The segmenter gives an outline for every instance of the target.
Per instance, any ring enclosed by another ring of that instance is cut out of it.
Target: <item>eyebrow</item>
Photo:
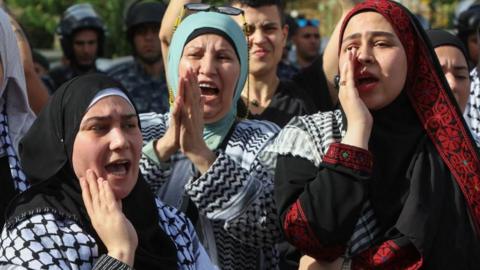
[[[270,21],[265,21],[260,25],[264,27],[269,26],[277,26],[279,25],[278,22]]]
[[[217,51],[217,53],[224,53],[235,54],[235,53],[234,49],[228,48],[219,48]]]
[[[110,116],[94,116],[89,118],[88,118],[84,121],[82,125],[88,124],[88,123],[97,121],[102,122],[111,120],[113,118]],[[135,118],[138,116],[135,114],[127,114],[121,116],[121,120],[125,121],[126,120],[130,120],[131,118]]]
[[[379,36],[383,36],[394,39],[396,36],[396,35],[390,32],[380,31],[369,31],[366,33],[374,37]],[[349,40],[356,39],[360,38],[362,34],[360,33],[355,33],[345,37],[342,41],[342,43]]]

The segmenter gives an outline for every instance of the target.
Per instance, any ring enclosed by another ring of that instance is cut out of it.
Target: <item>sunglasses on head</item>
[[[247,45],[248,43],[248,37],[251,33],[249,25],[247,25],[244,13],[244,10],[229,6],[214,6],[209,4],[201,3],[186,3],[184,7],[174,23],[173,29],[174,33],[182,21],[185,15],[185,10],[200,12],[215,12],[231,16],[236,16],[241,15],[243,23],[243,30],[244,34],[247,39]],[[171,88],[169,88],[169,103],[172,108],[174,101],[174,97],[173,92]],[[247,85],[249,81],[247,78]],[[249,89],[249,87],[246,88]]]
[[[235,16],[242,15],[244,33],[247,37],[250,33],[249,28],[246,22],[244,12],[242,9],[237,8],[229,6],[216,6],[204,3],[187,3],[179,16],[176,21],[174,27],[174,31],[181,22],[184,16],[186,10],[200,12],[198,11],[209,12],[215,12],[231,16]]]
[[[228,6],[214,6],[209,4],[201,3],[188,3],[184,5],[184,8],[191,11],[211,11],[220,13],[233,16],[241,15],[243,12],[243,10],[234,7]]]
[[[301,28],[308,26],[311,26],[318,27],[320,23],[321,22],[317,19],[313,19],[297,18],[296,21],[297,25]]]

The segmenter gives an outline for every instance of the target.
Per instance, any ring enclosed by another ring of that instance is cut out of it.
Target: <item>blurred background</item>
[[[75,3],[88,2],[92,4],[105,22],[108,30],[105,49],[107,58],[121,57],[130,53],[129,46],[125,37],[125,31],[123,21],[124,14],[128,8],[136,0],[90,0],[86,1],[64,0],[3,0],[4,4],[23,26],[34,49],[38,50],[53,62],[61,56],[60,46],[55,31],[63,11],[69,6]],[[405,0],[400,2],[405,5],[433,28],[441,28],[452,29],[454,25],[454,17],[460,12],[476,1],[472,0]],[[285,0],[285,12],[293,17],[302,15],[308,18],[315,18],[320,20],[320,31],[325,43],[340,15],[341,10],[336,0]],[[211,0],[206,2],[218,5],[222,5],[225,1]]]

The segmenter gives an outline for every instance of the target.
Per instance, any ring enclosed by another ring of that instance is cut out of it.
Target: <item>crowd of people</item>
[[[0,216],[0,269],[200,269],[211,270],[256,269],[476,269],[480,263],[480,100],[479,53],[480,5],[474,4],[458,16],[456,33],[442,29],[428,29],[403,5],[390,0],[341,0],[342,14],[323,52],[320,47],[319,18],[285,17],[281,0],[230,0],[227,5],[215,6],[196,0],[174,0],[168,4],[139,1],[130,6],[125,15],[126,38],[131,45],[133,60],[103,71],[96,67],[96,59],[102,55],[106,36],[104,23],[89,3],[71,5],[64,13],[57,30],[64,55],[61,66],[51,69],[43,57],[31,49],[21,27],[10,14],[0,8],[0,173],[1,177]]]

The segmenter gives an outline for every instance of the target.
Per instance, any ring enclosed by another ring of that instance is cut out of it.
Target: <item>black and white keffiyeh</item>
[[[16,223],[9,224],[3,230],[0,237],[0,269],[5,269],[7,263],[14,269],[57,269],[61,270],[80,269],[88,270],[123,269],[131,269],[118,261],[108,267],[103,260],[96,239],[76,222],[67,218],[61,218],[52,211],[45,210],[45,213],[40,213],[21,219]],[[211,270],[212,266],[203,247],[200,245],[193,226],[185,215],[156,199],[155,201],[158,211],[158,225],[168,236],[176,248],[177,266],[179,270]]]
[[[29,183],[27,182],[26,177],[22,170],[21,171],[20,163],[12,143],[10,139],[8,125],[8,117],[6,111],[6,101],[0,115],[0,140],[2,147],[3,152],[8,156],[8,162],[10,167],[10,171],[16,191],[23,192],[29,187]]]
[[[4,220],[4,212],[12,198],[17,194],[24,191],[29,187],[23,169],[20,165],[19,151],[18,150],[19,142],[33,123],[35,116],[28,103],[27,91],[23,68],[19,51],[15,36],[8,16],[2,8],[0,8],[0,65],[2,72],[0,79],[0,178],[1,182],[0,189],[0,226],[3,226]]]
[[[189,198],[198,210],[197,229],[200,238],[214,264],[223,270],[244,269],[279,269],[278,262],[279,255],[275,243],[281,239],[273,197],[273,167],[275,156],[266,155],[261,151],[272,142],[279,130],[278,126],[268,121],[246,120],[236,122],[224,148],[216,150],[217,158],[206,173],[199,177],[191,163],[186,162],[189,166],[183,166],[187,157],[179,151],[172,156],[168,162],[160,162],[150,150],[153,145],[152,140],[163,136],[168,127],[169,116],[155,113],[140,114],[143,138],[145,145],[140,167],[141,172],[153,191],[163,200],[167,197],[168,203],[180,206],[185,198]],[[181,181],[180,190],[173,191]]]
[[[477,146],[480,146],[480,80],[477,68],[476,68],[471,71],[470,75],[471,79],[470,94],[469,98],[464,114],[465,119],[470,129]]]

